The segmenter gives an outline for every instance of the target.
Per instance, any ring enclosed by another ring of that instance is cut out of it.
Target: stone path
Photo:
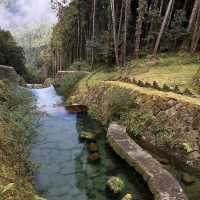
[[[116,123],[112,123],[109,127],[107,135],[108,141],[111,146],[118,155],[122,158],[126,160],[129,165],[133,167],[136,171],[142,175],[144,179],[147,183],[151,191],[154,195],[155,200],[188,200],[182,188],[175,178],[167,171],[162,168],[161,164],[148,153],[145,151],[130,138],[126,131],[126,128],[121,126]]]

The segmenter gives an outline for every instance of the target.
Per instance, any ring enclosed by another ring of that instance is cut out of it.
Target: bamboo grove
[[[140,56],[149,55],[155,56],[160,52],[170,52],[183,50],[195,53],[199,51],[200,31],[200,0],[73,0],[68,4],[64,1],[55,0],[57,4],[58,22],[53,29],[53,34],[51,43],[54,63],[54,71],[62,70],[74,62],[86,62],[93,65],[97,63],[112,64],[123,66],[128,58],[139,58]]]

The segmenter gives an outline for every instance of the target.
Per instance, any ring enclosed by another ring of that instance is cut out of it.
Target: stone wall
[[[6,80],[13,81],[17,81],[18,76],[16,72],[13,67],[8,66],[0,65],[0,80]]]
[[[88,92],[80,93],[77,90],[74,94],[69,100],[72,103],[79,103],[85,105],[89,107],[93,104],[98,105],[98,111],[102,118],[106,116],[105,97],[108,92],[112,89],[118,87],[122,87],[135,97],[135,102],[137,103],[139,111],[148,113],[152,115],[154,120],[159,122],[166,128],[170,130],[170,134],[166,137],[158,137],[159,146],[165,150],[171,151],[174,155],[178,155],[182,160],[190,166],[200,168],[200,104],[200,100],[195,103],[189,100],[185,100],[180,94],[177,98],[169,93],[160,92],[154,94],[152,91],[148,93],[142,90],[137,86],[130,84],[118,84],[116,80],[112,82],[103,82],[99,84],[94,87],[88,88]],[[150,144],[156,146],[155,141],[155,136],[148,133],[148,129],[145,129],[142,134]],[[186,146],[192,147],[191,148],[188,153],[186,150]]]

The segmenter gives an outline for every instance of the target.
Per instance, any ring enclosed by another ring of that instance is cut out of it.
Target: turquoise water
[[[119,200],[127,193],[133,194],[135,200],[151,200],[152,198],[151,194],[140,176],[113,152],[106,143],[105,138],[105,132],[99,124],[85,115],[78,115],[69,113],[62,105],[62,98],[57,95],[55,90],[52,86],[44,89],[32,89],[33,93],[36,97],[37,101],[38,110],[42,112],[43,114],[40,120],[41,125],[38,129],[38,135],[33,144],[30,159],[39,166],[39,167],[34,176],[33,181],[36,189],[41,195],[49,200],[107,200],[112,199]],[[99,135],[97,142],[96,140],[101,158],[100,162],[94,163],[88,162],[88,156],[90,153],[87,148],[87,144],[79,140],[79,134],[83,131],[89,131]],[[121,177],[125,183],[125,188],[120,195],[114,198],[110,196],[105,187],[107,179],[112,175]]]

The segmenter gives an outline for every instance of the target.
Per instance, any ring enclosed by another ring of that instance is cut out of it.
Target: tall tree
[[[147,7],[147,1],[145,0],[139,0],[138,15],[137,23],[136,28],[135,38],[135,42],[134,57],[137,58],[139,57],[140,47],[141,39],[142,31],[142,27],[144,19],[145,11]]]
[[[127,44],[127,31],[128,21],[130,13],[130,8],[131,0],[126,0],[125,5],[125,15],[124,19],[125,17],[124,22],[124,39],[123,44],[124,42],[123,47],[123,54],[122,65],[126,64],[125,63],[126,54]]]
[[[93,10],[92,25],[92,66],[94,63],[94,50],[95,36],[95,23],[96,9],[96,0],[93,0]]]
[[[112,15],[112,23],[113,33],[114,43],[115,59],[117,65],[119,65],[119,61],[118,46],[117,34],[116,29],[116,21],[115,6],[115,0],[110,0],[111,9]]]
[[[160,43],[163,33],[167,23],[167,21],[170,15],[174,1],[175,0],[170,0],[168,6],[168,7],[163,20],[159,34],[157,38],[156,43],[154,49],[153,55],[155,56],[157,53]]]
[[[199,42],[200,38],[200,2],[198,6],[198,11],[196,21],[194,27],[194,31],[192,36],[191,49],[191,53],[195,53],[198,47]]]

